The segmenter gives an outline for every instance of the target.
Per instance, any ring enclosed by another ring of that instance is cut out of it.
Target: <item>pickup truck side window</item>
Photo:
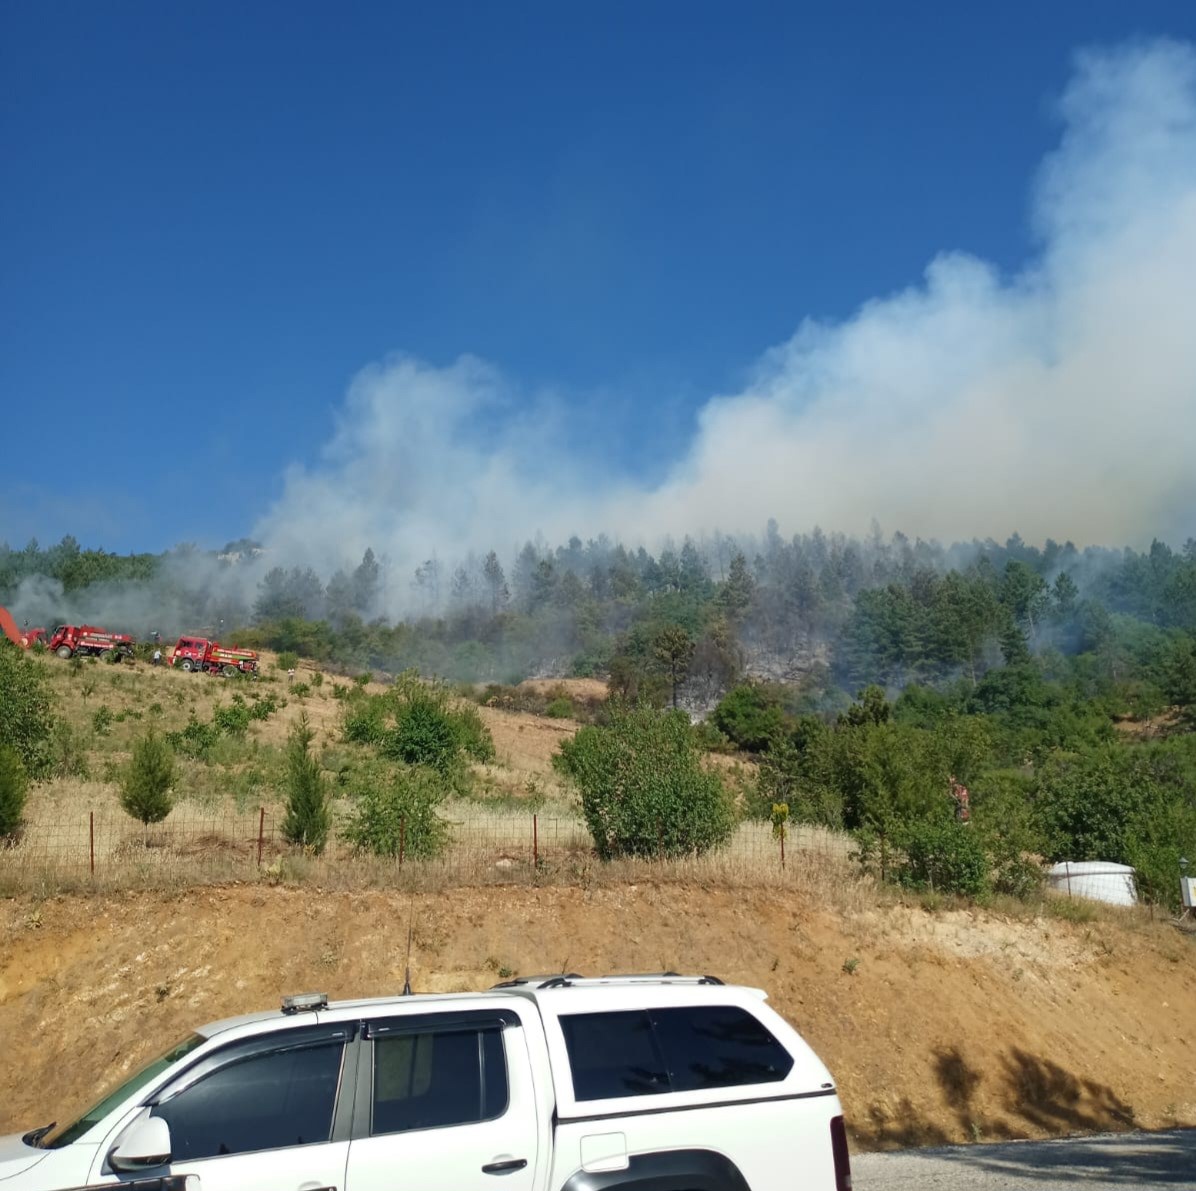
[[[496,1025],[403,1032],[375,1037],[374,1043],[372,1136],[493,1120],[506,1112],[509,1094],[502,1030]]]
[[[570,1063],[575,1099],[581,1101],[742,1086],[783,1080],[793,1067],[794,1059],[763,1025],[747,1011],[733,1006],[690,1006],[639,1011],[561,1015],[560,1022]]]
[[[215,1069],[153,1108],[152,1115],[165,1119],[171,1129],[172,1161],[186,1161],[325,1142],[329,1142],[344,1050],[343,1039],[249,1055]]]
[[[794,1059],[758,1019],[739,1007],[715,1006],[655,1009],[650,1014],[656,1036],[667,1059],[673,1092],[730,1087],[779,1081],[786,1078],[794,1065]]]

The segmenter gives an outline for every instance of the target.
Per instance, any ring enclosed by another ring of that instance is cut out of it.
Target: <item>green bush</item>
[[[265,694],[255,693],[249,708],[249,719],[264,721],[279,708],[279,700],[272,692]]]
[[[483,763],[493,763],[496,759],[496,752],[492,735],[475,708],[467,705],[449,707],[449,713],[455,725],[460,745],[465,754],[474,760]]]
[[[213,711],[212,722],[217,729],[237,737],[244,736],[247,731],[251,718],[250,708],[238,696],[230,706],[218,706]]]
[[[425,765],[444,773],[452,769],[461,752],[461,740],[451,714],[442,701],[429,692],[413,691],[400,701],[394,711],[394,726],[385,739],[383,749],[386,755],[410,765]]]
[[[449,827],[436,812],[449,789],[436,771],[425,768],[394,767],[383,772],[371,767],[349,778],[349,791],[355,798],[355,808],[344,830],[344,837],[357,848],[380,856],[399,857],[400,851],[408,858],[429,859],[441,854],[449,839]]]
[[[1043,768],[1034,791],[1036,807],[1045,837],[1047,857],[1052,860],[1103,860],[1132,865],[1136,870],[1139,890],[1148,900],[1174,906],[1178,903],[1179,856],[1196,853],[1196,807],[1192,795],[1192,768],[1181,748],[1166,746],[1117,746],[1077,757],[1056,759]]]
[[[745,683],[734,688],[726,694],[710,716],[710,720],[717,729],[742,749],[753,752],[763,752],[772,740],[781,733],[784,725],[784,715],[778,699],[766,688],[758,684]]]
[[[135,743],[131,759],[122,776],[120,796],[121,805],[127,813],[147,826],[165,819],[173,807],[172,789],[177,777],[173,752],[167,742],[152,732]]]
[[[97,735],[104,736],[109,734],[115,718],[111,708],[104,703],[92,714],[92,727]]]
[[[167,734],[166,739],[173,749],[179,754],[198,760],[208,760],[219,739],[219,730],[214,723],[201,723],[192,710],[187,724],[183,729]]]
[[[50,739],[48,751],[52,773],[65,777],[88,778],[90,774],[90,738],[75,729],[65,720],[55,720]]]
[[[46,776],[52,768],[51,737],[56,722],[51,694],[40,663],[26,656],[6,639],[0,637],[0,743],[15,750],[27,775],[34,780]]]
[[[896,871],[896,880],[907,888],[953,894],[975,898],[989,892],[989,861],[983,846],[969,826],[952,821],[923,821],[912,824],[907,830],[902,842],[905,855]]]
[[[388,728],[387,723],[389,709],[384,697],[370,697],[358,692],[358,688],[335,688],[348,692],[342,696],[346,705],[342,717],[342,733],[346,742],[380,745],[386,737]]]
[[[297,653],[293,651],[282,651],[277,654],[277,661],[276,666],[278,670],[286,672],[297,668],[299,660]]]
[[[702,853],[725,844],[734,830],[735,817],[731,801],[720,777],[703,769],[700,753],[685,715],[677,712],[661,713],[647,707],[625,708],[613,708],[608,726],[584,726],[573,739],[563,743],[553,764],[579,788],[584,816],[601,860],[625,856],[682,856]]]
[[[0,839],[11,840],[19,836],[28,786],[28,778],[19,754],[10,745],[0,745]]]
[[[693,725],[692,731],[696,743],[700,749],[707,752],[732,753],[736,751],[736,745],[709,720],[703,720]]]
[[[444,774],[465,772],[463,761],[467,757],[483,763],[492,762],[496,756],[491,735],[474,706],[454,705],[446,688],[421,681],[415,674],[404,673],[389,692],[371,696],[356,692],[349,697],[342,721],[344,739],[349,742],[378,745],[385,755],[404,764],[428,766]]]
[[[329,796],[318,761],[312,754],[311,745],[315,735],[305,713],[291,728],[287,751],[287,808],[282,827],[283,838],[318,855],[324,851],[330,828]]]
[[[567,719],[574,717],[574,707],[571,699],[564,697],[558,697],[551,700],[544,709],[544,715],[549,718]]]

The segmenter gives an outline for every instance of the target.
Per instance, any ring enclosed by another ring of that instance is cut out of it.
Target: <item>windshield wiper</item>
[[[47,1125],[33,1130],[23,1135],[22,1140],[25,1144],[34,1147],[40,1148],[40,1144],[43,1138],[55,1128],[57,1122],[54,1121]]]

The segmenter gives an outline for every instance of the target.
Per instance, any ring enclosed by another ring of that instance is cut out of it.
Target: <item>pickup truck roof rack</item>
[[[595,977],[586,977],[576,973],[565,973],[548,976],[538,975],[514,978],[494,985],[494,989],[529,987],[539,990],[570,987],[579,981],[587,984],[614,983],[684,982],[711,985],[723,985],[724,981],[714,975],[686,975],[672,971],[650,973],[618,973]]]

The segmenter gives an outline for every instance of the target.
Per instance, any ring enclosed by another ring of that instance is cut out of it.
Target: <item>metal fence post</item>
[[[261,867],[262,861],[264,838],[264,819],[265,815],[264,806],[259,808],[259,826],[257,844],[257,867]]]
[[[533,812],[533,868],[538,868],[539,862],[538,835],[538,814]]]
[[[90,871],[92,877],[94,877],[95,871],[95,844],[94,821],[94,811],[89,811],[89,849]]]

